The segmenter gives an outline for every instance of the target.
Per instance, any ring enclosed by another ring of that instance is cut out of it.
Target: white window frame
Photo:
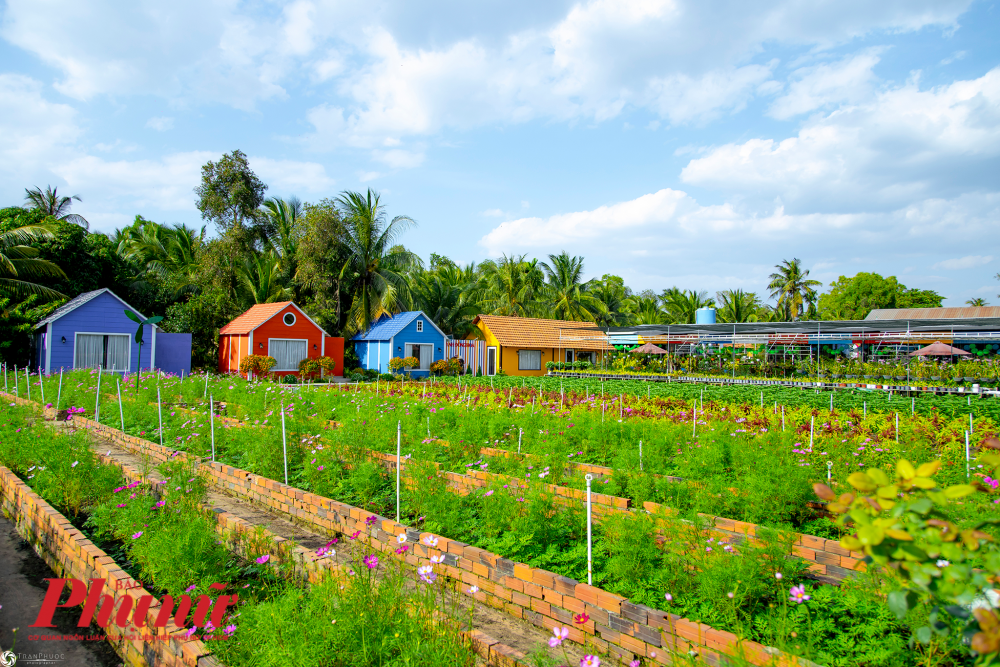
[[[497,346],[487,346],[484,359],[485,372],[484,375],[490,376],[495,375],[499,365],[499,350]],[[490,374],[490,364],[489,362],[491,350],[493,353],[493,372]]]
[[[403,345],[403,357],[409,356],[411,355],[407,355],[407,345],[412,353],[412,346],[416,345],[421,347],[426,346],[431,347],[431,351],[430,360],[427,367],[420,366],[410,370],[430,371],[430,365],[434,363],[434,344],[425,342],[405,342]]]
[[[294,326],[298,320],[294,312],[288,311],[282,315],[282,321],[285,326]],[[291,315],[293,319],[291,323],[286,322],[285,318],[290,315]],[[278,339],[281,340],[294,340],[292,339]]]
[[[517,349],[518,359],[518,371],[542,371],[542,350],[538,349]],[[538,368],[527,368],[522,366],[521,352],[538,352]]]
[[[120,372],[127,373],[131,372],[131,346],[133,342],[133,335],[119,332],[99,332],[75,331],[74,334],[72,358],[73,362],[73,368],[76,368],[76,363],[77,339],[79,335],[121,336],[126,337],[128,345],[127,352],[127,369],[121,369],[115,368],[113,372]],[[103,370],[113,370],[109,368]]]
[[[280,341],[303,342],[306,346],[306,358],[308,358],[309,346],[309,339],[298,339],[276,338],[269,338],[267,347],[268,355],[273,357],[270,351],[271,341]],[[298,367],[293,368],[272,368],[271,371],[278,372],[284,372],[291,371],[298,372]]]
[[[564,360],[566,362],[573,362],[576,360],[575,349],[565,349]]]
[[[424,330],[423,324],[423,320],[418,319],[417,321],[416,319],[416,332],[421,334]]]

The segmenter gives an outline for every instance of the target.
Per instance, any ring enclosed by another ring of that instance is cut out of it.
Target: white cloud
[[[863,210],[873,207],[888,210],[928,198],[951,198],[962,192],[996,188],[993,176],[1000,167],[1000,67],[979,78],[921,91],[916,81],[877,94],[871,102],[849,106],[809,120],[796,136],[781,141],[758,139],[716,147],[703,156],[690,161],[680,174],[684,182],[767,200],[778,196],[796,210]]]
[[[972,268],[990,263],[994,258],[991,256],[969,255],[964,257],[946,260],[935,264],[930,268],[937,269],[941,269],[956,270]]]
[[[54,156],[60,154],[66,146],[75,143],[81,132],[77,122],[77,115],[74,109],[67,105],[48,102],[42,95],[42,84],[28,77],[15,74],[0,74],[0,138],[0,169],[22,177],[27,172],[36,169]]]
[[[151,117],[146,123],[146,127],[162,132],[172,129],[174,125],[174,118],[170,117]]]
[[[501,209],[497,208],[492,208],[494,209],[489,209],[482,212],[481,215],[485,217],[501,217],[505,214]]]
[[[863,53],[848,57],[838,62],[801,68],[794,72],[787,92],[776,100],[769,109],[769,115],[779,119],[784,119],[828,106],[832,104],[861,102],[870,96],[873,82],[875,78],[872,70],[879,61],[878,53],[880,49],[873,49]]]
[[[251,167],[263,181],[269,185],[269,195],[288,196],[300,193],[328,193],[335,185],[335,181],[328,176],[323,165],[315,162],[306,162],[290,160],[276,160],[264,157],[249,157]]]

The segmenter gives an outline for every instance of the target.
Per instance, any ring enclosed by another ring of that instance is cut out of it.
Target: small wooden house
[[[409,311],[390,316],[383,316],[365,332],[354,337],[352,341],[360,361],[361,369],[376,369],[381,373],[389,373],[389,361],[394,357],[414,357],[420,360],[419,366],[410,371],[411,376],[426,377],[429,373],[431,364],[445,358],[445,346],[446,336],[429,317],[421,311]]]
[[[599,363],[604,353],[614,349],[605,342],[606,338],[594,323],[491,315],[479,315],[473,320],[486,342],[485,375],[494,375],[499,369],[512,376],[539,376],[547,374],[545,364],[550,361],[560,362],[589,361],[595,364]]]
[[[291,301],[255,305],[219,330],[219,373],[238,373],[241,361],[248,355],[272,356],[277,362],[271,371],[280,376],[298,373],[299,362],[305,358],[332,357],[336,364],[334,375],[343,375],[343,339],[327,336],[324,330]]]
[[[124,314],[127,309],[143,319],[147,318],[107,288],[80,294],[57,309],[52,314],[35,325],[34,348],[34,366],[49,374],[64,368],[99,368],[125,373],[134,373],[138,370],[158,369],[170,374],[191,373],[191,334],[167,334],[155,325],[144,326],[141,354],[134,340],[137,325]]]

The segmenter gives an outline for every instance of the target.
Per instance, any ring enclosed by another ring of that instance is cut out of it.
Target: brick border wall
[[[224,464],[203,462],[202,467],[219,488],[279,512],[311,527],[347,535],[359,532],[362,540],[377,551],[390,552],[398,546],[396,535],[405,533],[413,549],[405,559],[413,567],[432,555],[445,555],[443,568],[448,575],[468,586],[479,586],[476,599],[547,630],[562,624],[570,627],[570,640],[628,660],[643,656],[661,664],[670,664],[670,657],[662,649],[685,653],[694,649],[708,664],[719,664],[724,655],[742,652],[754,665],[811,665],[808,661],[750,641],[741,641],[733,634],[671,614],[632,603],[622,597],[563,576],[517,562],[467,544],[439,536],[436,549],[419,543],[423,537],[432,536],[362,509],[329,499]],[[106,425],[78,417],[74,420],[129,450],[152,454],[159,460],[185,454],[126,434]],[[573,615],[586,612],[591,618],[583,627],[573,623]],[[496,654],[502,661],[524,658],[511,648],[512,654]],[[377,521],[369,527],[365,521],[372,516]],[[494,655],[494,646],[489,646],[490,656]]]
[[[0,464],[0,501],[4,515],[14,522],[17,530],[59,577],[83,580],[106,578],[105,593],[112,596],[117,606],[120,599],[130,596],[134,605],[143,595],[151,595],[119,567],[113,559],[89,540],[64,517],[7,468]],[[207,667],[221,665],[211,655],[203,642],[186,638],[182,630],[171,621],[163,628],[152,627],[161,606],[158,600],[146,615],[146,627],[138,629],[131,622],[124,631],[112,623],[105,628],[107,639],[128,666]],[[128,637],[154,634],[155,640]]]

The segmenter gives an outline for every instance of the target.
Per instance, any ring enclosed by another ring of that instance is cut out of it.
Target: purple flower
[[[131,536],[131,540],[135,540],[139,538],[143,535],[143,531],[139,531],[135,533]]]
[[[428,584],[433,584],[436,579],[437,575],[433,570],[433,566],[428,565],[428,566],[417,567],[417,571],[422,581]]]
[[[800,604],[812,598],[810,596],[805,594],[805,589],[803,583],[797,586],[793,586],[790,590],[790,601]]]
[[[270,557],[269,554],[265,554],[255,559],[255,563],[262,564],[267,563]]]
[[[370,569],[374,569],[377,567],[379,562],[377,556],[373,555],[367,555],[363,560],[364,564]]]

